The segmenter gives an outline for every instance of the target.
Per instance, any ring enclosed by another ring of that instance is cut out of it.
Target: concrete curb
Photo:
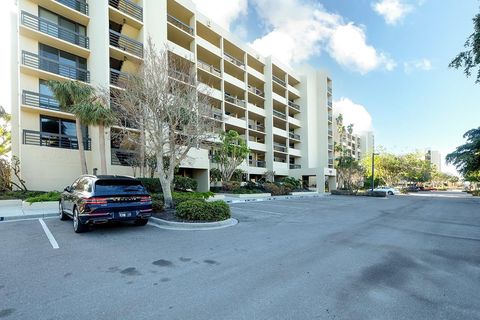
[[[238,220],[232,218],[222,221],[215,222],[193,223],[174,222],[161,219],[153,217],[150,217],[149,224],[152,224],[156,227],[169,230],[182,230],[186,231],[205,230],[212,230],[221,229],[233,226],[238,224]]]
[[[302,199],[307,198],[321,198],[329,196],[328,194],[322,194],[314,193],[310,195],[297,195],[277,196],[273,196],[265,198],[255,198],[245,199],[225,200],[226,203],[233,204],[239,203],[256,202],[266,201],[281,200]]]
[[[9,216],[1,217],[0,215],[0,222],[12,221],[23,220],[27,220],[45,218],[56,217],[60,215],[57,213],[44,213],[46,214],[41,213],[39,214],[30,214],[13,216]]]

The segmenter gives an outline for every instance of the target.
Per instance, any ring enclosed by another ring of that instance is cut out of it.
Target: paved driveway
[[[480,285],[480,201],[455,194],[452,199],[445,194],[440,197],[414,196],[398,196],[385,199],[338,197],[236,204],[232,206],[234,215],[240,222],[236,227],[210,231],[169,231],[154,227],[112,226],[98,228],[92,232],[78,235],[73,233],[71,221],[64,222],[57,219],[44,219],[45,228],[38,220],[0,223],[0,319],[271,319],[480,319],[479,291]],[[59,246],[57,250],[47,236],[48,231]]]

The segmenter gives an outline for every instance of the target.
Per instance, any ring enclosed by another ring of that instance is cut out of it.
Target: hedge
[[[159,178],[137,178],[138,180],[142,182],[142,183],[146,189],[150,194],[155,194],[162,193],[162,189]]]
[[[191,221],[220,221],[228,219],[231,217],[230,207],[223,201],[218,201],[208,202],[200,200],[188,200],[179,204],[176,208],[175,214],[178,218]]]
[[[195,191],[196,190],[198,185],[197,181],[191,178],[187,177],[179,176],[175,176],[174,179],[174,188],[175,190],[184,191],[191,190]]]

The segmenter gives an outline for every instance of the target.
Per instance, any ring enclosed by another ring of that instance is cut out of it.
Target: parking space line
[[[283,215],[286,213],[281,213],[270,211],[255,209],[248,208],[248,211],[252,211],[264,213],[276,215]],[[235,209],[242,209],[241,208],[236,208],[238,207],[234,208]]]
[[[53,249],[57,249],[59,248],[58,244],[53,235],[41,217],[40,219],[38,219],[45,233],[53,248]]]

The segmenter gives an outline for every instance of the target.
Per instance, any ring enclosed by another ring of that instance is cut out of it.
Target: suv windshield
[[[145,194],[146,192],[143,186],[140,181],[132,180],[122,180],[119,179],[115,180],[99,180],[95,182],[95,195],[105,195],[126,194]]]

